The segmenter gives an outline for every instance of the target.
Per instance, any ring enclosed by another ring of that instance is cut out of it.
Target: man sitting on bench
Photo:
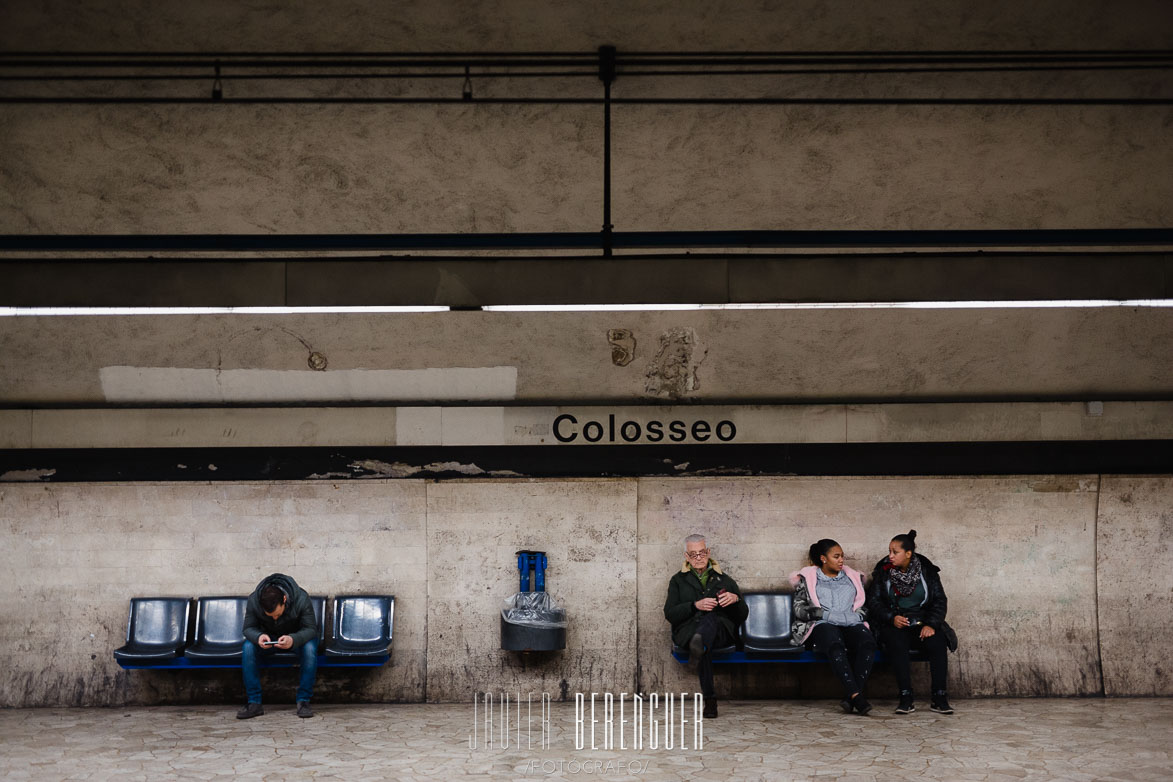
[[[310,596],[291,577],[277,573],[264,578],[248,598],[243,625],[244,642],[243,646],[242,669],[248,703],[236,714],[238,719],[249,719],[263,714],[259,666],[261,656],[280,650],[300,649],[300,679],[296,697],[298,717],[306,718],[314,716],[310,703],[316,678],[318,635],[317,624]]]
[[[735,581],[723,572],[715,560],[710,559],[704,536],[695,533],[685,538],[685,561],[681,569],[671,577],[663,613],[671,625],[674,644],[689,649],[689,667],[698,673],[704,704],[703,717],[711,718],[717,717],[717,702],[713,685],[712,650],[735,643],[739,626],[747,619],[748,609],[740,599],[741,590]]]

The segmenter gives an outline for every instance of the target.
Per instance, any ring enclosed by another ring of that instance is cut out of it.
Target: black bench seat
[[[115,651],[113,655],[121,667],[128,670],[156,669],[179,670],[241,668],[244,615],[247,597],[198,597],[195,622],[189,623],[191,598],[132,598],[126,645]],[[319,650],[318,667],[378,667],[389,662],[394,597],[349,595],[335,598],[334,637],[329,644],[325,643],[325,596],[311,596],[318,632]],[[296,650],[278,650],[260,655],[261,668],[288,668],[298,666],[299,655]]]
[[[385,657],[392,640],[392,627],[394,611],[394,596],[340,595],[335,598],[333,616],[333,639],[324,646],[324,655],[330,659],[357,665],[366,660]]]
[[[827,656],[791,644],[792,610],[792,594],[779,592],[745,593],[742,598],[746,603],[749,613],[745,622],[739,629],[739,636],[736,645],[715,649],[712,658],[714,664],[757,663],[827,663]],[[688,649],[673,644],[671,654],[678,662],[687,663],[689,655]],[[910,652],[910,661],[927,661],[923,653],[915,649]],[[885,657],[882,649],[877,649],[875,662],[885,662]]]
[[[126,644],[113,652],[115,658],[122,666],[148,667],[152,665],[166,665],[181,657],[184,648],[187,644],[190,609],[190,600],[186,598],[162,597],[131,598],[126,640]]]
[[[242,660],[243,636],[243,624],[247,601],[245,597],[199,597],[196,602],[195,642],[184,651],[184,656],[189,663],[209,666],[240,665]]]

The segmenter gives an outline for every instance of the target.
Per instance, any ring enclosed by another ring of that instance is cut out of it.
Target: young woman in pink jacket
[[[809,553],[811,565],[790,576],[794,586],[792,642],[828,656],[833,671],[842,683],[846,697],[839,703],[844,712],[865,715],[872,709],[864,694],[867,679],[871,671],[877,645],[866,622],[866,594],[860,573],[844,564],[844,551],[835,540],[823,539],[810,546]]]

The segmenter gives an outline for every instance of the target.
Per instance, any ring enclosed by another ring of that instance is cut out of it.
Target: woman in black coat
[[[948,627],[946,623],[947,599],[940,577],[940,569],[922,555],[916,553],[916,531],[910,529],[909,533],[895,536],[889,544],[889,555],[878,562],[873,571],[868,603],[869,616],[896,676],[900,690],[897,714],[907,714],[915,711],[911,683],[909,653],[912,648],[922,648],[929,657],[932,687],[931,711],[951,715],[953,711],[948,702],[946,688],[947,675]]]

